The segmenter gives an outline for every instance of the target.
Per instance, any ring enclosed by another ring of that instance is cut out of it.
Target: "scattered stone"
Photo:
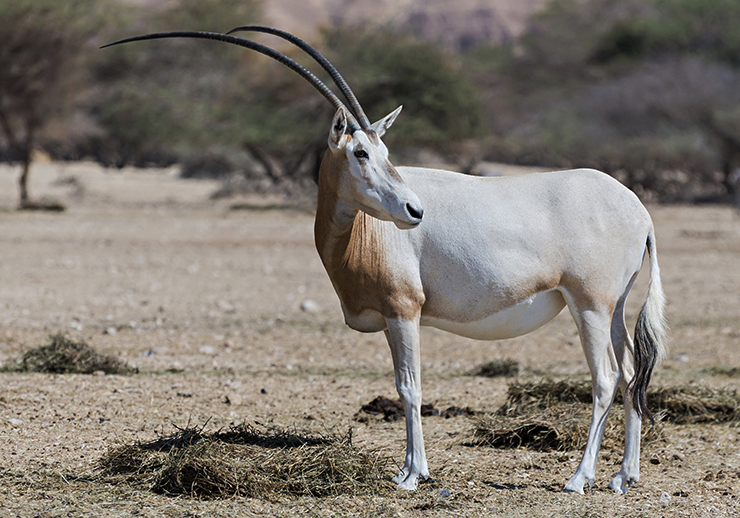
[[[236,313],[236,309],[234,305],[224,299],[221,299],[217,301],[217,305],[219,309],[220,309],[226,313],[231,314]]]
[[[199,352],[203,354],[210,355],[212,355],[211,356],[216,354],[216,349],[212,346],[208,345],[204,345],[199,348]]]
[[[117,328],[112,326],[108,326],[104,332],[104,334],[115,336],[117,333]]]
[[[230,393],[226,395],[225,402],[230,405],[234,406],[238,406],[242,404],[243,400],[243,398],[238,394],[232,393]]]
[[[14,427],[18,427],[22,425],[22,420],[15,418],[11,418],[7,421]]]
[[[443,498],[448,498],[452,495],[451,494],[450,490],[446,488],[441,488],[437,490],[437,493],[438,497]]]
[[[300,308],[303,311],[309,313],[316,313],[320,311],[320,307],[318,303],[311,299],[306,299],[301,303]]]
[[[670,504],[671,500],[671,495],[664,491],[662,491],[659,498],[660,503],[666,505]]]
[[[261,394],[268,394],[268,390],[266,388],[262,388],[260,391]]]
[[[177,394],[178,397],[189,398],[193,396],[193,391],[189,390],[185,391],[178,391]]]

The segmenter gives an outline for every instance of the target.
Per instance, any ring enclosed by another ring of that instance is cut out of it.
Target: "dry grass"
[[[470,376],[493,377],[516,377],[519,373],[520,369],[519,362],[511,359],[503,359],[501,360],[494,360],[481,365],[470,372]]]
[[[110,449],[100,460],[101,476],[105,482],[131,484],[146,487],[158,493],[207,499],[237,496],[268,499],[286,496],[311,496],[318,497],[344,495],[378,494],[390,489],[392,485],[383,480],[381,475],[386,469],[389,459],[371,452],[362,451],[352,445],[351,431],[346,435],[314,435],[242,424],[216,433],[204,433],[202,428],[187,427],[168,437],[144,444],[122,446]]]
[[[508,385],[507,400],[498,411],[498,415],[513,416],[528,414],[560,405],[577,403],[588,404],[592,403],[591,384],[587,381],[566,379],[559,381],[546,380],[538,382],[512,383]]]
[[[514,417],[509,417],[498,415],[490,416],[479,420],[473,433],[471,444],[491,446],[498,448],[525,448],[537,451],[568,451],[581,450],[586,446],[591,416],[590,405],[577,404],[566,407],[561,406]],[[612,412],[605,428],[602,444],[603,449],[622,448],[624,441],[624,417],[616,412]],[[644,426],[642,432],[642,444],[646,445],[662,440],[664,436],[662,421],[657,421],[654,426]]]
[[[105,355],[97,352],[83,340],[75,341],[62,333],[58,333],[49,336],[47,344],[27,352],[14,364],[7,365],[3,370],[15,372],[38,372],[54,374],[92,374],[96,372],[102,372],[106,374],[131,374],[137,371],[113,356]]]
[[[509,386],[507,399],[496,415],[480,419],[474,431],[472,443],[502,448],[526,448],[542,451],[568,451],[582,449],[586,443],[591,416],[591,387],[588,381],[563,380],[526,383],[514,383]],[[661,416],[656,425],[643,427],[642,437],[643,445],[660,440],[663,436],[663,422],[679,424],[736,422],[740,419],[740,400],[735,389],[714,389],[692,385],[674,387],[662,387],[649,391],[648,398],[653,409]],[[612,411],[605,430],[602,448],[617,448],[622,445],[624,436],[624,418],[620,409],[616,408]]]
[[[681,385],[672,387],[661,387],[650,389],[647,395],[648,401],[653,411],[662,415],[664,420],[678,424],[735,422],[740,421],[740,397],[734,388],[715,389],[697,385]],[[590,404],[592,400],[590,381],[562,380],[524,383],[513,383],[509,385],[507,399],[503,406],[499,409],[498,414],[506,416],[518,416],[566,404]],[[617,395],[617,404],[621,399],[621,395]]]
[[[648,400],[650,404],[664,415],[665,420],[678,424],[715,423],[736,423],[740,421],[740,397],[734,388],[713,389],[708,387],[693,385],[686,385],[677,387],[662,387],[654,389],[648,392]]]

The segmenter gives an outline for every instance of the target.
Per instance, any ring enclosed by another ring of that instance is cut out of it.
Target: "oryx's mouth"
[[[416,226],[422,221],[424,213],[423,207],[419,205],[415,205],[411,203],[407,203],[405,208],[407,213],[412,219],[416,220]]]

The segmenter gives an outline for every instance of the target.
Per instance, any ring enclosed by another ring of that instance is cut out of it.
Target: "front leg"
[[[400,317],[386,319],[387,327],[385,332],[392,353],[394,368],[396,388],[402,401],[405,413],[407,441],[407,447],[404,465],[400,472],[391,480],[397,483],[399,488],[411,490],[416,489],[420,475],[425,479],[429,476],[423,441],[420,410],[421,400],[419,316],[411,320]]]

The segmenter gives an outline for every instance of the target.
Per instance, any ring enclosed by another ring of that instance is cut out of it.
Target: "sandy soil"
[[[216,183],[176,180],[176,170],[106,172],[91,164],[40,164],[32,172],[31,194],[54,197],[70,207],[62,214],[16,212],[15,169],[0,165],[0,279],[0,362],[8,362],[60,330],[83,338],[101,352],[115,354],[141,370],[132,377],[0,373],[0,516],[74,516],[91,513],[103,516],[294,516],[298,515],[373,516],[737,516],[740,512],[740,430],[722,425],[667,426],[667,440],[643,450],[641,482],[625,496],[613,495],[605,486],[617,469],[615,452],[602,452],[595,487],[583,497],[559,492],[575,469],[581,452],[547,453],[464,447],[474,423],[470,418],[424,418],[424,431],[433,483],[421,485],[416,493],[392,491],[379,496],[269,501],[240,499],[212,502],[161,496],[125,488],[103,486],[84,476],[92,473],[101,454],[110,446],[150,440],[187,423],[208,423],[214,428],[247,420],[313,430],[345,430],[352,426],[356,443],[402,460],[405,437],[402,423],[360,423],[351,419],[361,405],[380,395],[395,397],[390,356],[382,334],[359,335],[344,326],[338,302],[313,247],[311,214],[295,210],[228,211],[228,203],[208,200]],[[649,206],[657,228],[659,256],[672,331],[670,357],[654,376],[654,384],[698,383],[714,387],[740,388],[740,378],[708,373],[709,369],[740,367],[740,216],[728,207]],[[550,375],[586,376],[586,366],[573,323],[566,312],[544,328],[526,336],[499,342],[478,342],[426,328],[422,337],[424,400],[442,408],[454,405],[492,413],[504,402],[508,380],[469,377],[464,374],[487,360],[511,358],[520,362],[525,380]],[[628,306],[631,321],[644,297],[645,274],[641,276]],[[449,489],[450,497],[440,497],[439,489]]]

